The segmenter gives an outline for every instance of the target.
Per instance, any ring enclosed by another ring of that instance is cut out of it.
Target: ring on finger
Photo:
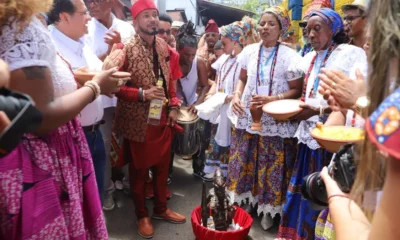
[[[117,87],[119,87],[123,86],[124,82],[122,79],[119,79],[117,83]]]
[[[331,82],[331,86],[334,87],[336,86],[336,82],[332,81]]]

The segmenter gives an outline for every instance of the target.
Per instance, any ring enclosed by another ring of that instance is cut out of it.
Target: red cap
[[[154,2],[154,0],[139,0],[135,2],[131,8],[131,12],[133,19],[136,19],[138,15],[142,12],[146,10],[153,9],[158,11],[157,7]]]
[[[206,26],[205,31],[207,33],[219,33],[219,29],[217,24],[216,23],[213,19],[210,19]]]

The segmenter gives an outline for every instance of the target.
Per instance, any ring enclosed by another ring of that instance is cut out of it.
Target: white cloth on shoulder
[[[219,146],[224,147],[230,146],[231,130],[232,124],[227,116],[227,111],[229,107],[229,104],[225,104],[225,100],[228,95],[229,94],[218,92],[209,99],[203,103],[195,107],[198,112],[197,114],[201,119],[210,121],[213,124],[218,124],[218,128],[215,136],[215,140]]]
[[[206,101],[199,105],[195,107],[198,112],[197,114],[201,119],[209,121],[214,124],[217,124],[217,118],[218,118],[220,114],[220,110],[222,106],[225,102],[226,97],[228,96],[227,94],[218,92],[211,97]]]

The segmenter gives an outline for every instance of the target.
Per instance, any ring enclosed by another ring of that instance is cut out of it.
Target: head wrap
[[[142,12],[146,10],[153,9],[158,11],[158,10],[153,0],[139,0],[135,2],[131,8],[131,12],[133,19],[136,19],[138,15]]]
[[[325,23],[328,24],[334,36],[335,36],[344,29],[344,25],[341,17],[338,13],[333,10],[329,8],[322,8],[320,9],[315,11],[310,14],[310,17],[314,16],[318,16],[322,18]]]
[[[310,4],[309,4],[304,16],[305,17],[309,15],[313,12],[322,8],[332,8],[331,5],[331,1],[329,0],[315,0]]]
[[[387,97],[369,118],[366,123],[366,130],[370,140],[380,150],[387,153],[391,156],[397,159],[400,159],[400,128],[398,123],[399,119],[400,111],[400,86],[389,96]]]
[[[219,33],[219,29],[217,24],[216,23],[213,19],[210,19],[206,26],[205,31],[207,33]]]
[[[232,24],[221,27],[220,31],[221,35],[229,38],[232,40],[237,42],[243,47],[249,31],[253,30],[252,29],[250,24],[242,21],[237,21],[233,23]]]
[[[271,6],[273,7],[269,7],[262,13],[271,13],[275,15],[278,19],[280,23],[281,28],[282,28],[281,32],[282,38],[285,38],[292,30],[292,28],[288,12],[286,9],[280,6]]]

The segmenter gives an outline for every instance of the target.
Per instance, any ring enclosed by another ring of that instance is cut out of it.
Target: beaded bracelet
[[[92,102],[97,98],[95,98],[96,94],[96,91],[93,86],[89,85],[86,85],[82,87],[87,87],[91,89],[93,93],[93,97]]]
[[[239,94],[239,97],[243,94],[238,91],[235,91],[231,94],[235,95],[236,93]]]
[[[83,85],[91,88],[94,92],[95,96],[94,95],[94,99],[93,101],[98,98],[101,92],[100,87],[95,81],[91,80],[92,81],[88,81]]]

